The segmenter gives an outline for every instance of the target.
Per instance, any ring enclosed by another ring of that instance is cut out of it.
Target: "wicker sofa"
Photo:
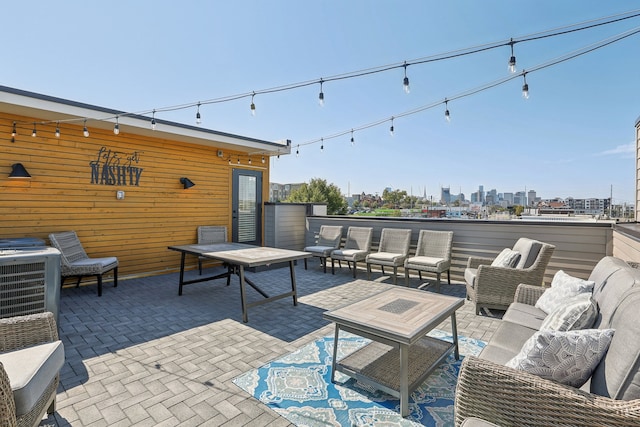
[[[52,414],[55,410],[55,402],[56,392],[59,381],[59,372],[64,363],[64,347],[58,336],[57,326],[53,314],[49,312],[0,319],[0,426],[38,426],[45,413]]]
[[[585,385],[579,389],[504,366],[514,356],[519,352],[523,345],[541,326],[546,314],[534,306],[545,288],[523,284],[519,286],[514,301],[507,310],[500,325],[479,357],[468,356],[463,361],[456,390],[455,405],[455,426],[468,425],[480,425],[478,419],[485,420],[500,426],[640,426],[640,272],[616,257],[604,257],[594,268],[589,279],[595,282],[592,299],[597,303],[598,312],[594,328],[616,330],[607,352]]]

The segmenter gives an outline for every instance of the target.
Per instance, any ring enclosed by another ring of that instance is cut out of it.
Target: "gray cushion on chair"
[[[74,267],[87,267],[95,265],[99,265],[101,269],[110,265],[118,262],[117,257],[105,257],[103,258],[89,258],[72,262],[71,265]]]
[[[466,268],[464,274],[466,283],[468,283],[471,287],[475,287],[475,282],[477,274],[477,269],[475,268]]]
[[[520,238],[515,244],[512,249],[515,251],[519,252],[521,256],[519,261],[516,265],[516,267],[521,269],[525,268],[529,268],[535,262],[542,247],[542,242],[526,238]]]
[[[306,247],[305,246],[304,251],[312,253],[315,255],[321,256],[328,257],[335,248],[331,246],[309,246],[311,247]]]
[[[56,341],[0,354],[0,363],[2,363],[10,381],[14,396],[17,417],[21,416],[29,412],[44,393],[45,389],[58,374],[64,363],[64,348],[61,341]]]

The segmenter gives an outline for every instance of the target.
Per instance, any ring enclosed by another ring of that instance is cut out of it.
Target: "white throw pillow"
[[[604,355],[607,351],[614,333],[614,329],[584,329],[586,330],[562,331],[545,330],[537,332],[525,342],[519,354],[506,363],[506,366],[540,376],[540,377],[574,387],[581,387],[590,377]]]
[[[568,300],[563,304],[559,306],[546,317],[539,329],[542,330],[548,329],[560,331],[564,331],[591,328],[598,314],[597,305],[593,300],[589,292],[580,294]]]
[[[515,267],[520,259],[521,254],[517,251],[514,251],[508,248],[504,248],[501,252],[492,262],[491,266],[504,267]]]
[[[581,279],[569,275],[560,270],[554,275],[550,288],[543,293],[534,306],[548,314],[552,312],[557,308],[565,303],[569,299],[581,293],[591,293],[596,282]]]

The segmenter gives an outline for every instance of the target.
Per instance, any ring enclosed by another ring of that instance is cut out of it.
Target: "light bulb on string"
[[[56,123],[55,136],[57,138],[59,138],[61,134],[60,131],[59,126],[59,122]]]
[[[407,77],[406,70],[408,65],[405,60],[404,67],[404,71],[403,88],[405,92],[405,93],[409,94],[410,93],[409,78]]]
[[[84,119],[84,123],[83,132],[84,137],[89,137],[89,135],[90,135],[87,127],[86,124],[87,119]]]
[[[514,55],[514,51],[513,49],[514,43],[512,38],[509,44],[511,48],[511,56],[508,65],[508,69],[511,73],[515,73],[516,71],[516,59]]]
[[[120,117],[116,116],[116,120],[113,131],[114,134],[117,135],[120,133],[119,126],[119,118]]]
[[[522,97],[526,99],[529,99],[529,87],[526,81],[526,72],[523,71],[523,79],[524,83],[522,87]]]
[[[389,130],[390,132],[390,134],[393,138],[394,134],[394,117],[391,117],[391,125]]]
[[[237,164],[240,165],[240,157],[238,156],[237,160]]]
[[[17,135],[16,122],[13,122],[13,125],[12,132],[11,136],[14,137]]]
[[[228,164],[231,165],[231,156],[229,156],[228,160]]]
[[[201,104],[199,102],[197,105],[196,122],[196,124],[200,125],[202,121],[201,119],[201,115],[199,109]]]
[[[248,164],[251,165],[252,163],[251,157],[249,157],[248,160]]]
[[[262,156],[261,161],[264,165],[265,162],[265,158],[266,157]]]
[[[32,131],[32,135],[30,136],[35,137],[37,136],[36,124],[34,121],[34,126]]]
[[[152,130],[155,130],[156,128],[155,111],[156,110],[153,110],[152,115],[151,126]]]
[[[255,91],[252,95],[250,108],[252,116],[255,116],[256,112],[256,109],[254,101],[255,93]]]
[[[355,141],[353,133],[354,132],[352,128],[351,133],[351,135],[350,142],[353,147],[355,145]]]
[[[323,85],[323,81],[324,80],[320,79],[320,85],[319,100],[319,104],[321,107],[324,106],[324,100]]]
[[[448,123],[449,122],[451,121],[449,109],[448,111],[448,101],[449,100],[445,99],[445,119]]]
[[[324,149],[323,138],[321,138],[321,148],[320,146],[321,151],[322,153]]]
[[[296,149],[296,157],[299,157],[299,144]]]

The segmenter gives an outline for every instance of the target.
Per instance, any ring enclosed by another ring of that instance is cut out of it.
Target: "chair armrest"
[[[8,376],[1,362],[0,364],[0,425],[10,427],[14,427],[17,425],[15,401],[14,400],[13,393]]]
[[[573,425],[588,426],[621,426],[640,425],[640,399],[628,401],[616,400],[592,394],[501,365],[472,356],[466,356],[462,363],[455,395],[455,425],[459,427],[465,418],[474,417],[485,419],[504,427],[515,426]]]
[[[40,313],[0,319],[0,352],[11,351],[58,340],[58,331],[53,313],[49,312]]]
[[[470,268],[477,268],[481,265],[489,265],[493,262],[493,258],[483,257],[478,257],[470,256],[467,263],[467,267]]]
[[[514,298],[514,302],[522,303],[534,306],[540,297],[549,287],[538,286],[521,283],[517,288]]]

